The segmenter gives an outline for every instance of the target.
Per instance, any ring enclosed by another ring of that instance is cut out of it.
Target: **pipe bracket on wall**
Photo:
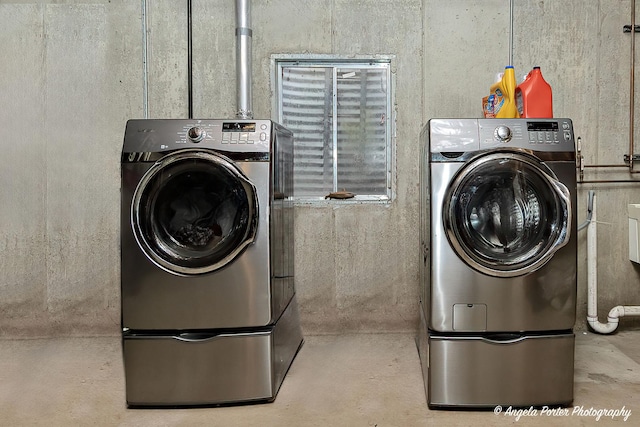
[[[623,28],[623,32],[626,33],[630,33],[631,31],[631,25],[624,25]],[[635,25],[634,28],[634,32],[636,33],[640,32],[640,25]]]

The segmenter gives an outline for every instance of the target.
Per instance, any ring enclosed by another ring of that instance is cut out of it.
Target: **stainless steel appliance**
[[[299,322],[294,286],[293,248],[292,163],[293,137],[291,132],[270,120],[147,120],[128,120],[125,133],[122,163],[121,275],[123,347],[127,402],[129,406],[200,405],[273,400],[303,340]]]
[[[417,340],[429,407],[492,407],[498,405],[568,405],[573,401],[574,327],[576,306],[576,216],[573,211],[576,201],[575,153],[572,122],[568,119],[431,119],[421,134],[423,149],[421,157],[421,323]]]

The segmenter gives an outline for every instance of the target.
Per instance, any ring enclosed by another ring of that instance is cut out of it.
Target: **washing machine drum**
[[[155,163],[142,177],[134,193],[131,209],[131,223],[137,242],[149,259],[162,269],[178,275],[196,275],[214,271],[233,261],[255,239],[258,214],[258,201],[255,187],[238,168],[226,157],[209,152],[194,150],[183,150],[166,156]]]
[[[475,158],[464,165],[453,178],[445,198],[443,208],[443,223],[449,242],[460,258],[477,271],[496,277],[513,277],[530,273],[540,268],[550,260],[554,253],[568,242],[570,236],[571,208],[569,191],[557,178],[549,168],[533,156],[518,152],[493,152]]]

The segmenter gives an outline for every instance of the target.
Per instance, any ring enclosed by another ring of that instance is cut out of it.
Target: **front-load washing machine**
[[[429,407],[477,407],[547,405],[568,405],[573,401],[574,337],[572,329],[575,323],[577,275],[575,149],[572,122],[568,119],[431,119],[422,132],[421,179],[421,323],[417,340]]]
[[[270,120],[145,120],[128,120],[122,156],[121,283],[123,346],[127,404],[131,406],[200,405],[273,400],[291,363],[302,343],[294,288],[292,178],[293,134]]]

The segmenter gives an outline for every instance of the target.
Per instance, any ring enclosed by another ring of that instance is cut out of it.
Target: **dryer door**
[[[550,260],[554,253],[568,242],[570,236],[571,210],[569,191],[556,177],[551,170],[536,158],[523,152],[493,152],[473,158],[461,168],[453,178],[444,201],[443,210],[444,227],[450,243],[460,258],[477,271],[495,277],[513,277],[530,273],[538,269]]]
[[[194,275],[206,273],[222,268],[229,263],[254,241],[256,235],[258,212],[258,204],[255,186],[245,176],[230,160],[223,156],[198,150],[181,150],[168,155],[156,162],[141,179],[134,193],[131,208],[131,222],[137,242],[148,258],[158,266],[167,271],[179,275]]]

